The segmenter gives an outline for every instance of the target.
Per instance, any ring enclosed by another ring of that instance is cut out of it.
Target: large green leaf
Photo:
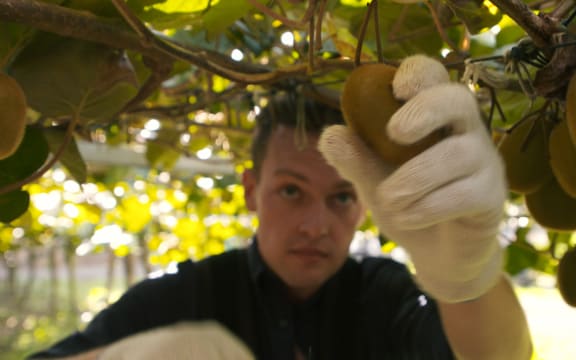
[[[153,142],[148,142],[145,156],[151,167],[163,170],[169,170],[173,168],[180,157],[180,153],[172,148],[165,144],[161,144]]]
[[[438,55],[443,46],[443,41],[437,31],[432,17],[426,7],[415,5],[407,5],[384,2],[379,2],[379,24],[380,34],[382,38],[384,55],[388,58],[401,58],[414,53],[423,53],[433,55]],[[355,9],[356,16],[350,20],[353,22],[352,32],[358,35],[361,22],[363,21],[365,9]],[[372,48],[375,49],[376,30],[374,28],[374,22],[372,19],[368,24],[365,40],[372,42]]]
[[[26,212],[29,206],[30,201],[30,197],[28,192],[20,190],[16,190],[5,194],[0,194],[0,223],[9,223],[19,217]]]
[[[471,34],[476,34],[480,32],[484,29],[489,28],[497,24],[502,18],[501,12],[495,8],[490,9],[485,5],[483,0],[445,0],[445,1],[459,19],[464,23]]]
[[[163,0],[127,0],[127,4],[133,11],[137,9],[144,9],[144,8],[155,4],[162,3],[165,1]]]
[[[22,87],[32,108],[46,116],[55,117],[78,115],[81,123],[86,124],[94,122],[109,122],[111,117],[121,109],[137,93],[136,78],[130,61],[122,52],[99,44],[66,38],[46,33],[38,33],[34,39],[18,56],[9,71]]]
[[[80,183],[85,183],[87,179],[87,167],[78,148],[75,138],[72,138],[71,141],[65,149],[59,159],[60,163],[65,167],[76,181]],[[58,127],[44,129],[44,134],[51,151],[53,154],[57,152],[65,141],[66,133],[66,129]]]
[[[154,29],[159,30],[176,29],[186,27],[194,29],[201,29],[202,25],[202,12],[169,13],[153,8],[148,9],[140,15],[140,19],[151,25]]]
[[[11,184],[24,179],[35,173],[45,162],[49,154],[49,150],[48,145],[41,130],[40,129],[28,126],[26,130],[25,135],[17,151],[11,156],[0,161],[0,187],[6,185]]]
[[[31,37],[35,30],[34,29],[20,24],[12,23],[6,23],[0,22],[0,27],[2,35],[0,37],[0,72],[6,66],[7,66],[14,56],[24,47]]]
[[[202,11],[211,6],[211,3],[217,3],[213,0],[196,0],[192,1],[188,0],[165,0],[160,2],[156,1],[153,7],[167,13],[182,13],[187,12],[189,13]]]
[[[537,251],[526,242],[520,242],[518,243],[514,242],[507,247],[506,256],[506,263],[505,261],[506,272],[512,275],[516,275],[525,269],[533,267],[538,261],[538,256]]]
[[[246,0],[222,0],[208,10],[203,17],[204,28],[207,32],[208,38],[212,38],[222,33],[237,20],[244,16],[252,7]]]
[[[496,47],[500,48],[518,42],[521,38],[525,36],[525,31],[519,26],[515,24],[511,24],[507,26],[502,26],[501,30],[496,36]]]

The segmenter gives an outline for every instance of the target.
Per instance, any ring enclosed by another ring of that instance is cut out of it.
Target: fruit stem
[[[378,0],[373,0],[370,6],[374,8],[373,10],[374,22],[375,34],[377,49],[378,62],[383,63],[384,60],[383,55],[382,42],[381,38],[380,27],[378,11]]]
[[[366,33],[367,28],[373,8],[375,3],[377,4],[377,0],[373,0],[367,5],[367,9],[361,25],[360,30],[358,36],[358,42],[356,48],[354,60],[354,65],[359,66],[361,62],[361,57],[363,44]]]

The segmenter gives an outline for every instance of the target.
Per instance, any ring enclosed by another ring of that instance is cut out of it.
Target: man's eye
[[[280,193],[283,197],[288,198],[293,198],[297,197],[300,193],[300,191],[298,187],[291,185],[290,185],[282,188],[281,187]]]
[[[351,193],[347,192],[342,192],[344,193],[339,193],[334,196],[334,198],[339,204],[344,205],[348,205],[354,202],[356,199],[355,195]]]

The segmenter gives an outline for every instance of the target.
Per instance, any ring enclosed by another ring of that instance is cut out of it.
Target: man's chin
[[[311,296],[315,293],[321,288],[328,278],[324,273],[320,274],[316,272],[306,272],[298,271],[298,275],[295,273],[290,274],[289,279],[284,279],[284,281],[287,285],[291,293],[298,299],[303,300]]]

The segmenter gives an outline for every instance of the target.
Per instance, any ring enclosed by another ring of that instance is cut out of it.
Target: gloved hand
[[[417,141],[440,127],[449,126],[452,134],[397,168],[385,163],[366,147],[365,143],[347,127],[339,125],[328,127],[322,134],[319,141],[319,149],[329,163],[345,178],[354,184],[360,198],[370,209],[375,223],[383,234],[404,248],[408,253],[415,269],[415,280],[423,290],[438,300],[451,303],[476,299],[495,285],[501,274],[502,250],[497,239],[498,227],[503,215],[503,206],[507,193],[503,163],[480,117],[478,106],[473,94],[464,85],[448,82],[449,77],[437,74],[439,70],[446,71],[436,60],[418,55],[404,59],[398,68],[393,83],[394,95],[408,101],[391,117],[387,129],[389,137],[400,143],[409,144]]]
[[[151,330],[128,337],[113,344],[104,351],[97,359],[101,360],[155,360],[159,359],[166,360],[250,360],[255,358],[243,343],[222,326],[214,322],[203,322],[199,323],[182,323]]]

